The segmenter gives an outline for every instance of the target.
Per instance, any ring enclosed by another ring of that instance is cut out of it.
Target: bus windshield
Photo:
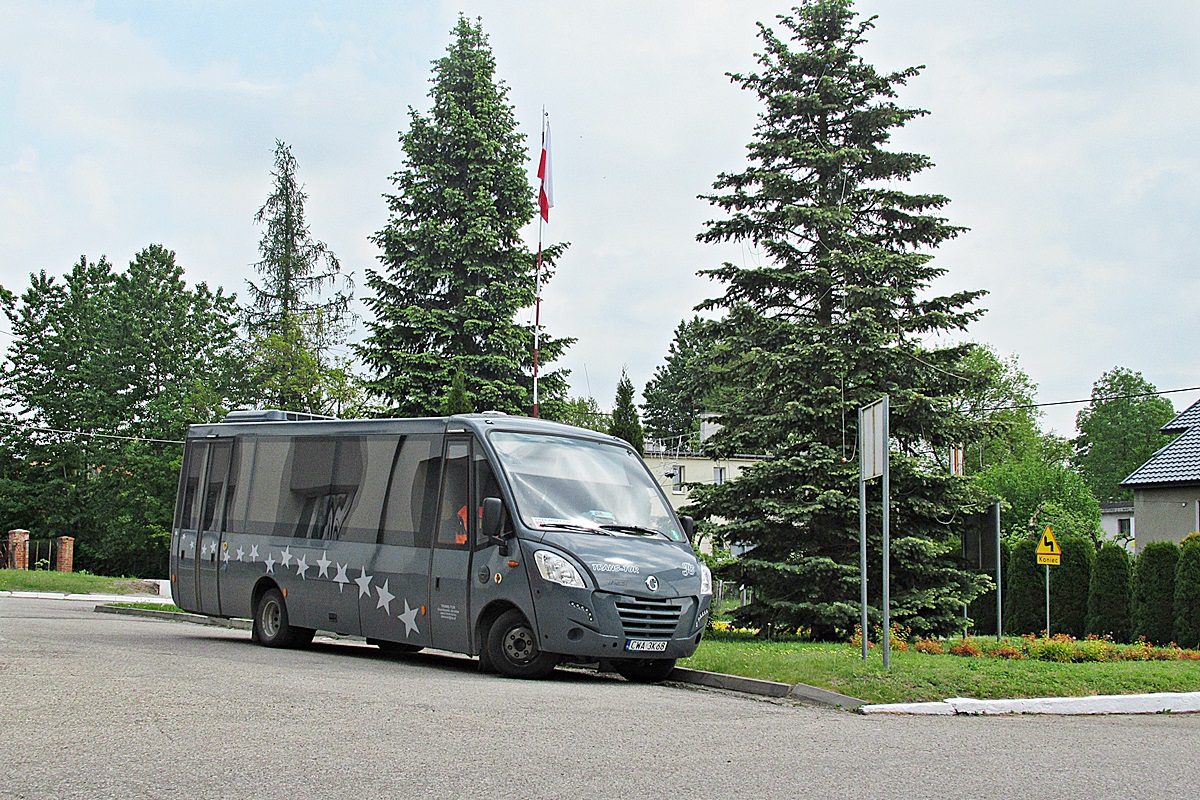
[[[611,444],[553,435],[504,432],[495,431],[488,438],[497,451],[512,488],[520,517],[525,524],[535,529],[566,529],[618,535],[662,536],[674,541],[684,540],[673,515],[640,459],[632,450]]]

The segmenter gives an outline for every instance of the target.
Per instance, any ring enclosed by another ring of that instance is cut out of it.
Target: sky
[[[412,108],[427,112],[431,62],[443,55],[458,14],[481,18],[527,145],[532,193],[542,108],[552,121],[555,204],[544,239],[571,243],[543,293],[542,321],[551,334],[579,339],[559,365],[571,370],[572,395],[592,395],[609,408],[622,368],[640,390],[664,359],[677,324],[721,288],[695,273],[727,261],[746,266],[763,263],[761,253],[740,245],[701,245],[694,238],[718,211],[701,199],[719,173],[742,170],[759,106],[725,74],[753,68],[759,22],[771,24],[790,4],[757,0],[611,0],[589,4],[548,0],[410,0],[406,2],[33,2],[0,0],[0,284],[19,293],[36,271],[62,276],[80,256],[106,257],[120,268],[151,242],[173,249],[188,278],[244,294],[261,233],[252,218],[270,192],[275,140],[290,144],[309,198],[306,209],[312,233],[334,251],[365,293],[364,271],[378,262],[368,237],[386,224],[389,178],[404,162],[397,138]],[[861,0],[856,10],[879,19],[861,55],[884,71],[924,64],[899,101],[931,112],[894,134],[894,147],[930,155],[936,166],[914,179],[912,189],[948,195],[950,220],[971,230],[938,249],[935,262],[948,271],[932,290],[986,289],[986,314],[965,336],[1018,358],[1045,403],[1086,398],[1100,374],[1119,365],[1139,371],[1161,390],[1200,386],[1194,299],[1200,292],[1192,233],[1200,219],[1200,152],[1194,144],[1200,117],[1200,5],[1193,2]],[[1070,437],[1079,406],[1053,406],[1042,419],[1045,426]],[[1191,392],[1169,395],[1179,410],[1200,397]]]

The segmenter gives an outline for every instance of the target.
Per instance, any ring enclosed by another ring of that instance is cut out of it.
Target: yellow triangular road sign
[[[1052,555],[1057,556],[1061,555],[1061,550],[1050,526],[1047,526],[1039,542],[1036,552],[1037,555]]]

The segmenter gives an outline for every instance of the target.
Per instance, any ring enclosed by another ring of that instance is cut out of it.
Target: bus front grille
[[[679,600],[638,598],[627,596],[616,597],[615,603],[626,637],[631,638],[670,639],[678,626],[683,608]]]

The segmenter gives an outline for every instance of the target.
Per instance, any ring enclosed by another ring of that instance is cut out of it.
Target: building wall
[[[1180,542],[1185,536],[1200,529],[1200,486],[1151,489],[1135,489],[1134,495],[1135,517],[1137,521],[1136,549],[1139,553],[1148,543],[1158,541]]]
[[[717,481],[717,469],[723,470],[723,480],[732,480],[740,475],[743,469],[755,463],[757,459],[741,458],[715,459],[693,454],[647,453],[644,460],[677,512],[689,502],[689,484],[711,484]],[[712,552],[711,542],[702,539],[699,546],[702,552]]]

